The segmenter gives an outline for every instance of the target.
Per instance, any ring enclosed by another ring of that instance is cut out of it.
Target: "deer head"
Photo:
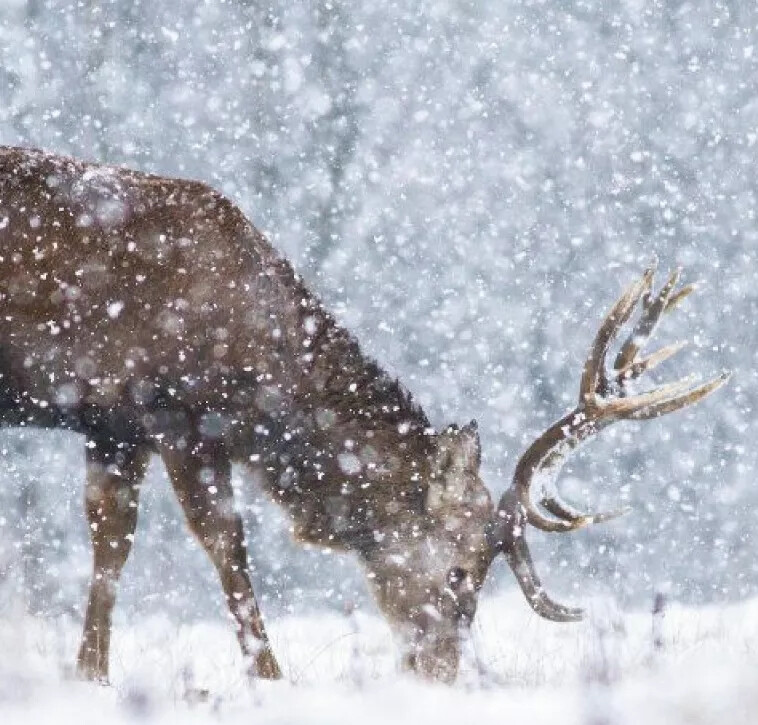
[[[698,386],[689,378],[630,395],[628,385],[682,348],[673,344],[641,358],[641,351],[662,317],[693,291],[692,285],[677,289],[679,271],[673,273],[658,294],[652,293],[653,266],[624,292],[600,326],[583,369],[577,406],[536,439],[518,461],[512,483],[495,507],[479,475],[480,447],[475,421],[460,429],[454,426],[435,436],[426,467],[419,472],[425,492],[423,515],[400,511],[386,530],[379,532],[377,545],[364,554],[379,606],[401,634],[405,667],[431,678],[450,682],[458,670],[462,632],[471,624],[476,611],[478,595],[493,559],[500,553],[506,558],[530,606],[537,614],[552,621],[567,622],[581,620],[583,610],[558,604],[546,594],[535,570],[525,537],[527,524],[546,532],[566,532],[620,516],[627,510],[590,514],[580,512],[560,499],[554,484],[565,457],[579,444],[618,420],[647,420],[684,408],[706,397],[726,381],[726,374]],[[620,349],[610,372],[605,359],[615,337],[639,306],[642,314]]]
[[[404,667],[432,679],[451,681],[457,672],[461,633],[471,624],[476,611],[477,597],[494,554],[484,523],[494,516],[494,507],[489,493],[479,477],[480,448],[476,422],[459,429],[453,425],[435,437],[426,469],[418,476],[426,479],[422,516],[413,511],[398,511],[391,526],[379,534],[376,546],[370,548],[367,554],[369,577],[379,606],[400,636]]]

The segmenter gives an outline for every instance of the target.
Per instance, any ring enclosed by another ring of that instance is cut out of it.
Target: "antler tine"
[[[560,499],[554,484],[554,477],[549,475],[542,475],[542,493],[539,504],[547,511],[558,519],[575,523],[577,528],[594,523],[599,523],[623,516],[630,511],[629,507],[612,511],[596,513],[590,513],[584,512],[566,503]],[[556,454],[551,457],[547,457],[542,465],[541,470],[546,472],[552,465],[556,474],[561,462]],[[540,521],[535,525],[539,526]]]
[[[644,420],[662,416],[693,404],[703,399],[722,386],[730,379],[732,373],[726,372],[708,382],[676,396],[657,402],[646,405],[628,414],[629,419]]]
[[[585,363],[580,385],[580,404],[592,401],[599,390],[605,390],[607,385],[605,366],[605,361],[608,349],[620,329],[628,320],[641,297],[651,289],[656,263],[654,262],[643,274],[641,278],[630,285],[616,302],[602,323],[593,342],[589,355]]]
[[[671,274],[666,283],[655,297],[649,296],[644,302],[644,312],[621,348],[614,363],[614,369],[618,371],[629,367],[641,349],[653,333],[662,315],[673,308],[694,290],[694,286],[689,285],[679,292],[672,296],[681,274],[681,269],[677,268]]]
[[[621,385],[628,380],[632,380],[637,378],[647,371],[653,369],[677,353],[687,345],[687,341],[682,341],[666,346],[644,358],[638,361],[633,360],[624,367],[618,370],[616,378],[617,383]]]
[[[582,521],[579,527],[591,524],[606,522],[626,515],[633,510],[629,507],[603,512],[591,514],[582,511],[561,501],[556,495],[552,495],[543,494],[540,503],[547,511],[557,518],[574,522]]]
[[[569,521],[577,521],[587,519],[587,514],[572,506],[567,504],[559,499],[555,492],[548,494],[547,491],[543,491],[539,504],[555,517]]]
[[[525,515],[528,522],[537,528],[549,532],[567,532],[623,515],[627,511],[615,511],[592,514],[585,514],[561,502],[556,495],[544,494],[545,489],[552,488],[567,455],[583,441],[595,434],[610,421],[595,417],[589,417],[582,411],[574,411],[554,424],[538,437],[521,457],[516,467],[512,491]],[[557,518],[547,516],[533,503],[531,489],[536,483],[543,493],[541,501],[546,510]],[[505,506],[505,499],[501,499],[500,507]]]
[[[683,300],[695,291],[698,287],[694,284],[687,284],[680,290],[671,296],[666,305],[664,312],[667,313],[671,311]]]
[[[570,607],[557,603],[548,596],[544,590],[537,574],[523,534],[523,533],[513,538],[511,546],[504,550],[508,562],[531,608],[540,616],[553,622],[565,622],[582,621],[585,612],[580,608]]]
[[[582,620],[583,613],[581,609],[561,605],[550,598],[545,592],[532,560],[525,536],[526,517],[514,489],[508,489],[502,497],[496,516],[486,530],[493,552],[502,552],[506,558],[529,605],[540,616],[552,621],[563,622]]]
[[[729,377],[729,373],[725,373],[700,386],[693,387],[694,376],[689,376],[675,382],[662,385],[651,391],[642,394],[624,398],[618,398],[603,404],[604,414],[619,418],[627,418],[644,419],[661,415],[665,412],[672,412],[702,399],[723,385]],[[648,415],[649,410],[664,411]]]

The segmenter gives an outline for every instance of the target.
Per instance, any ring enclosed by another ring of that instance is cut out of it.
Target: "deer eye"
[[[467,575],[467,571],[461,567],[455,566],[450,569],[447,576],[447,582],[449,587],[453,590],[458,589],[466,579]]]

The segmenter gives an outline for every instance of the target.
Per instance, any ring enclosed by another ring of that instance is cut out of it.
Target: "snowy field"
[[[164,617],[115,628],[111,687],[78,682],[69,677],[79,630],[71,621],[5,618],[0,627],[0,722],[6,725],[53,722],[60,725],[98,723],[316,723],[320,724],[414,722],[515,722],[608,725],[627,723],[754,723],[758,699],[758,600],[726,608],[681,609],[672,605],[658,623],[647,613],[610,614],[607,607],[597,606],[591,622],[579,625],[556,625],[541,621],[514,594],[484,602],[456,687],[426,685],[396,674],[389,630],[377,619],[359,614],[349,617],[330,614],[290,617],[269,622],[275,649],[286,670],[286,682],[246,684],[231,627],[215,623],[178,627]]]

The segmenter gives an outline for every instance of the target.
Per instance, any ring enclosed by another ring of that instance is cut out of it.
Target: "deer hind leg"
[[[251,660],[251,675],[269,679],[281,678],[281,670],[271,649],[250,580],[242,520],[235,508],[230,478],[231,462],[219,442],[201,441],[182,450],[167,447],[161,452],[174,488],[192,531],[204,548],[218,572],[229,609],[236,622],[237,634],[243,655]]]
[[[139,489],[149,458],[150,448],[124,444],[120,447],[112,442],[104,443],[88,441],[86,472],[87,476],[85,508],[94,554],[94,563],[84,627],[77,663],[77,671],[83,678],[107,682],[112,611],[115,603],[116,589],[121,572],[130,552],[136,525]]]

